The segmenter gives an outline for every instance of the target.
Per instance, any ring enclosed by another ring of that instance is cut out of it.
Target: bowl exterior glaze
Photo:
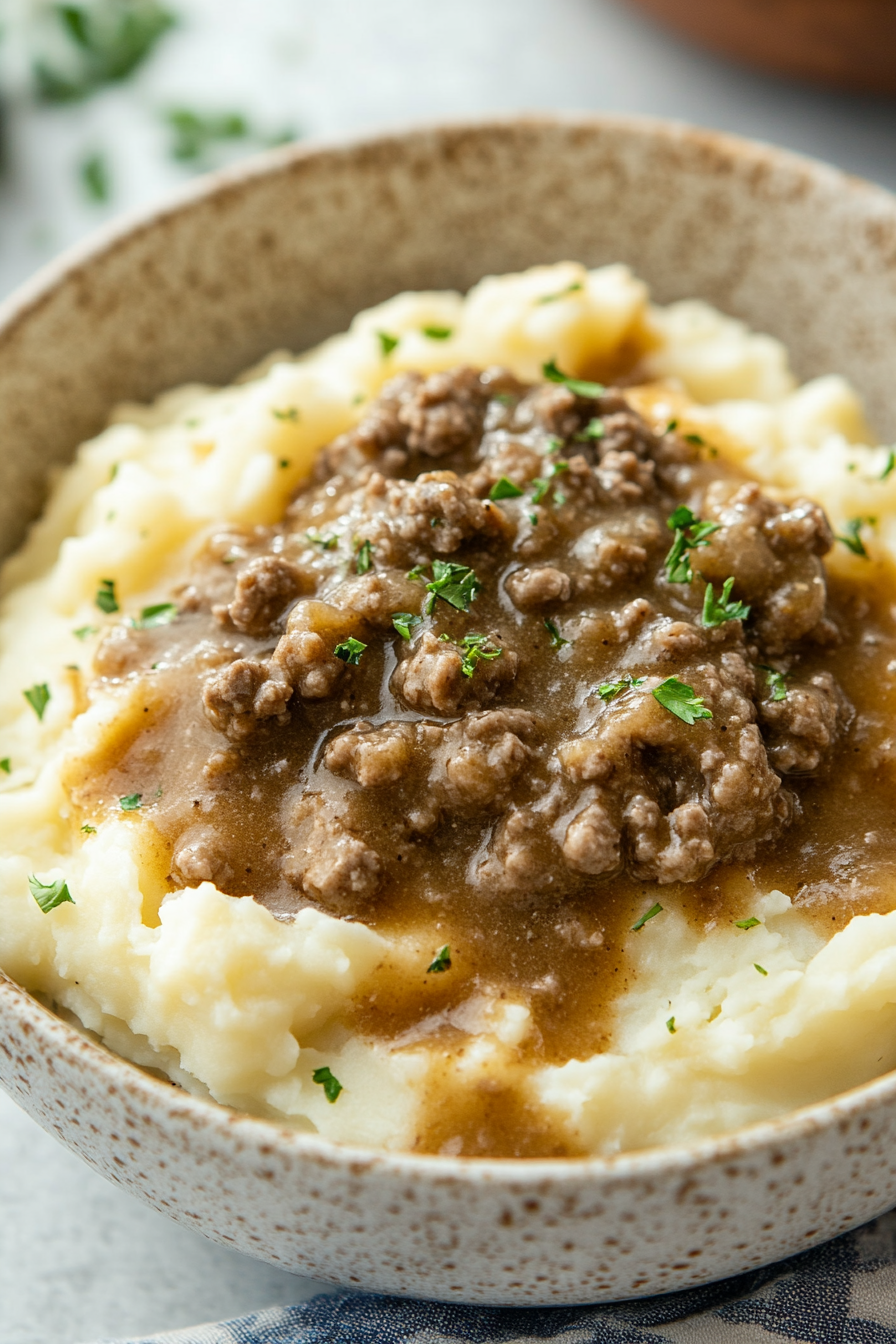
[[[101,425],[110,404],[190,380],[225,381],[273,347],[301,348],[343,327],[357,310],[405,288],[467,287],[483,275],[571,257],[596,265],[621,259],[645,276],[659,300],[700,296],[787,341],[801,376],[837,371],[854,379],[883,433],[896,434],[896,203],[887,193],[780,151],[666,123],[571,117],[446,127],[326,148],[282,150],[201,184],[170,208],[112,230],[45,271],[0,311],[0,550],[11,550],[40,506],[46,471]],[[113,1181],[208,1237],[295,1272],[377,1290],[451,1300],[525,1305],[594,1302],[680,1289],[778,1260],[875,1216],[896,1201],[896,1075],[804,1111],[724,1138],[605,1160],[514,1162],[415,1157],[351,1150],[215,1107],[145,1074],[94,1044],[0,974],[0,1083],[45,1128]]]

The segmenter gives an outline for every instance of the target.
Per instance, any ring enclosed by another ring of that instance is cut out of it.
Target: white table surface
[[[6,109],[6,174],[0,178],[0,294],[6,293],[56,251],[113,214],[161,199],[185,179],[186,169],[168,162],[158,108],[175,105],[247,112],[267,131],[298,125],[309,136],[341,134],[427,119],[537,109],[595,109],[669,116],[777,142],[896,188],[896,104],[780,84],[694,50],[610,0],[231,0],[172,0],[185,20],[132,82],[77,107],[36,109],[20,98]],[[213,1245],[144,1207],[88,1170],[0,1094],[0,1344],[76,1344],[170,1329],[304,1298],[322,1288]],[[79,197],[74,165],[96,148],[108,155],[116,192],[107,206],[90,204]]]

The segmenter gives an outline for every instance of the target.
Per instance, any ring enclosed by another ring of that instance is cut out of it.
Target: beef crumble
[[[177,592],[178,620],[155,629],[112,628],[96,653],[98,679],[137,686],[141,712],[121,724],[98,758],[74,767],[69,789],[86,815],[136,791],[167,848],[171,888],[212,879],[233,895],[252,895],[283,916],[308,903],[390,932],[409,930],[452,947],[452,974],[380,985],[355,1006],[354,1028],[389,1040],[459,1004],[475,985],[526,999],[534,1018],[529,1051],[554,1062],[602,1048],[608,1036],[605,1011],[628,975],[619,947],[633,916],[659,893],[700,921],[740,907],[746,873],[757,886],[840,892],[838,917],[854,910],[843,873],[870,872],[865,835],[896,839],[879,787],[860,807],[841,801],[859,794],[890,748],[888,722],[869,690],[869,677],[896,655],[894,620],[872,585],[827,582],[823,558],[834,541],[824,513],[809,500],[778,502],[700,443],[641,417],[621,390],[586,397],[564,385],[524,386],[503,370],[458,369],[426,378],[410,373],[392,381],[356,427],[321,452],[314,474],[275,527],[214,531]],[[464,1151],[558,1152],[543,1135],[534,1149],[484,1123],[480,1103],[469,1100]],[[837,854],[818,840],[820,822]]]

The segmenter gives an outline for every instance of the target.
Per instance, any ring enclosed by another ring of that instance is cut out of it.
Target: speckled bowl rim
[[[63,1043],[67,1053],[86,1056],[90,1069],[111,1085],[158,1103],[173,1116],[187,1116],[225,1135],[236,1135],[261,1151],[275,1147],[358,1172],[376,1168],[407,1174],[423,1171],[434,1178],[503,1184],[582,1181],[584,1177],[648,1177],[682,1172],[699,1165],[746,1158],[866,1115],[896,1099],[896,1070],[810,1105],[718,1135],[601,1156],[562,1158],[492,1158],[420,1154],[341,1143],[199,1097],[160,1079],[70,1025],[0,969],[0,995],[12,997],[13,1011],[27,1029]],[[0,304],[0,345],[65,282],[76,278],[98,256],[114,254],[118,247],[197,203],[242,188],[245,182],[275,174],[295,162],[376,146],[397,145],[441,134],[508,129],[520,126],[619,129],[649,139],[681,140],[757,166],[780,167],[894,210],[896,197],[885,188],[848,174],[822,161],[758,140],[703,129],[680,120],[621,114],[533,113],[417,123],[364,135],[350,133],[272,149],[180,187],[161,205],[125,212],[43,265]]]

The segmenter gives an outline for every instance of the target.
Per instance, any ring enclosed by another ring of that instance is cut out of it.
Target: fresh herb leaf
[[[62,878],[55,879],[48,883],[41,882],[35,875],[31,874],[28,878],[30,892],[43,913],[47,914],[64,903],[75,903],[68,888],[66,880]]]
[[[580,432],[574,435],[575,441],[582,442],[596,440],[603,438],[606,432],[604,421],[600,418],[596,417],[591,419],[586,427]]]
[[[509,407],[515,405],[517,401],[517,397],[509,393],[496,393],[493,398],[494,399],[506,407]]]
[[[545,618],[543,623],[549,634],[552,647],[557,651],[571,642],[562,636],[556,623],[549,618]]]
[[[393,352],[400,342],[400,337],[392,335],[383,331],[377,331],[376,335],[379,341],[382,357],[386,358]]]
[[[460,643],[463,651],[462,666],[463,676],[470,677],[474,674],[477,665],[480,660],[491,661],[501,656],[503,652],[501,648],[493,645],[488,636],[471,632],[464,636]]]
[[[91,635],[98,632],[98,628],[90,625],[86,625],[75,629],[74,628],[73,633],[78,639],[82,641]]]
[[[534,504],[541,504],[550,489],[550,482],[547,478],[539,477],[535,477],[530,483],[533,488],[531,498]]]
[[[705,446],[705,441],[702,436],[696,433],[686,433],[683,437],[688,442],[697,446]]]
[[[715,628],[731,620],[746,620],[750,613],[750,606],[741,602],[729,600],[735,577],[729,577],[723,584],[720,597],[716,600],[712,582],[708,583],[705,592],[702,619],[704,627]]]
[[[52,48],[57,63],[51,64],[43,54],[34,62],[33,71],[38,94],[44,101],[56,102],[73,101],[86,97],[104,85],[124,79],[147,57],[161,36],[175,21],[174,15],[155,0],[108,0],[102,4],[85,5],[63,4],[51,7],[50,12],[58,23],[66,40],[62,49]]]
[[[436,600],[440,598],[456,609],[465,612],[469,611],[471,603],[482,589],[482,584],[472,569],[460,564],[437,559],[432,562],[433,580],[426,585],[429,596],[426,601],[425,611],[427,615],[432,613]],[[416,577],[413,570],[408,577]]]
[[[113,614],[119,610],[119,605],[115,592],[115,581],[110,579],[101,579],[94,600],[97,607],[106,614]]]
[[[492,487],[489,494],[490,500],[495,501],[512,498],[516,498],[522,496],[524,491],[505,476],[502,476]]]
[[[535,305],[543,305],[555,302],[568,296],[583,290],[584,286],[579,280],[571,283],[559,291],[538,297],[535,301]]]
[[[398,612],[392,614],[392,623],[395,630],[406,640],[410,640],[412,629],[423,622],[420,616],[405,612]]]
[[[169,602],[147,606],[143,608],[139,618],[132,619],[130,623],[133,629],[148,629],[170,624],[176,619],[179,613],[176,605]]]
[[[555,454],[564,448],[564,440],[558,436],[553,434],[549,434],[546,441],[546,445],[543,451],[546,455]]]
[[[529,523],[535,528],[538,524],[538,516],[534,513],[530,513],[527,515]]]
[[[786,699],[787,692],[785,675],[772,667],[767,665],[758,665],[760,669],[766,672],[767,676],[767,683],[769,688],[772,692],[772,699],[775,703]]]
[[[720,528],[720,524],[700,520],[688,507],[682,505],[676,508],[667,521],[667,527],[674,531],[673,544],[665,559],[664,564],[669,582],[676,583],[690,583],[693,578],[693,571],[688,554],[689,550],[709,544],[709,537]]]
[[[142,803],[142,794],[137,793],[123,796],[119,798],[120,809],[125,812],[130,812],[140,810]]]
[[[437,952],[433,960],[427,969],[427,973],[439,973],[447,971],[451,967],[451,963],[450,949],[449,945],[443,945]]]
[[[598,694],[603,701],[608,702],[618,695],[630,689],[636,688],[643,684],[645,678],[636,678],[626,673],[623,678],[619,680],[600,684],[597,688]]]
[[[668,421],[664,429],[661,431],[662,435],[668,435],[673,433],[678,429],[679,423],[678,419],[674,418]]]
[[[339,643],[333,650],[335,657],[349,665],[357,667],[360,663],[361,657],[368,645],[350,636],[346,641]]]
[[[332,535],[324,537],[317,531],[313,529],[306,530],[306,536],[311,543],[319,546],[324,550],[332,550],[338,545],[338,536]]]
[[[860,530],[863,524],[872,520],[858,517],[850,520],[844,525],[844,535],[839,535],[835,538],[842,543],[854,554],[864,558],[868,558],[868,552],[860,536]]]
[[[754,963],[754,968],[763,976],[768,976],[768,971],[757,963]]]
[[[454,333],[453,328],[434,325],[422,327],[422,334],[429,339],[440,341],[450,339]]]
[[[7,775],[11,773],[11,761],[9,757],[0,759],[0,770],[7,774]]]
[[[359,576],[369,571],[372,564],[372,553],[373,549],[372,544],[369,540],[363,540],[358,549],[356,555],[356,572]]]
[[[109,200],[111,193],[110,175],[107,161],[104,155],[98,152],[90,155],[81,161],[78,172],[81,184],[85,194],[89,200],[99,204]]]
[[[45,710],[51,698],[49,687],[46,683],[40,683],[23,692],[24,697],[32,707],[39,720],[43,719]]]
[[[748,930],[761,924],[761,921],[754,917],[750,917],[742,920],[735,921],[735,927],[744,930]]]
[[[665,708],[685,723],[691,725],[700,719],[712,719],[712,713],[704,704],[703,698],[695,696],[694,689],[673,677],[669,677],[652,691],[654,698]]]
[[[286,469],[291,465],[291,461],[288,459],[280,459],[278,464],[281,469]]]
[[[896,451],[891,448],[888,453],[884,469],[879,478],[882,481],[886,481],[896,466]]]
[[[674,1015],[665,1022],[666,1027],[670,1034],[675,1034],[676,1030],[675,1021],[675,1017]]]
[[[272,414],[276,420],[287,422],[296,423],[300,420],[300,413],[298,408],[294,407],[289,407],[281,410],[272,407]]]
[[[548,381],[564,385],[574,394],[588,399],[597,399],[603,396],[606,390],[604,386],[598,383],[574,378],[564,374],[557,366],[556,361],[553,359],[543,364],[542,369],[543,377]]]
[[[662,905],[657,902],[647,911],[642,915],[632,927],[632,931],[640,931],[646,923],[656,917],[663,909]]]
[[[239,112],[206,113],[183,107],[173,107],[163,112],[163,118],[173,134],[169,152],[175,160],[186,163],[197,163],[204,160],[214,147],[224,142],[245,139],[251,135],[251,129],[247,119]]]
[[[335,1078],[328,1065],[314,1070],[312,1077],[313,1082],[323,1087],[327,1101],[332,1104],[336,1102],[343,1089],[343,1085]]]
[[[82,833],[87,834],[96,834],[96,828],[92,825],[88,823],[83,823],[80,828]]]

